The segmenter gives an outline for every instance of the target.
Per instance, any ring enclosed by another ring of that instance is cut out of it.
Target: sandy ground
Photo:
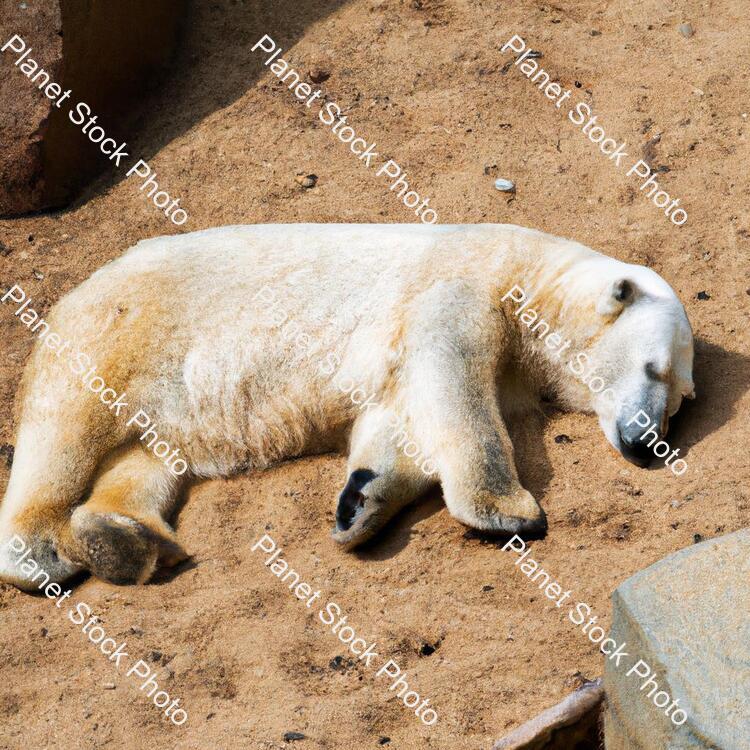
[[[190,212],[185,230],[242,222],[402,222],[414,219],[373,171],[366,168],[265,70],[251,46],[266,32],[284,46],[284,57],[300,70],[327,69],[324,93],[344,109],[356,131],[405,168],[415,189],[430,197],[441,222],[510,222],[568,236],[623,260],[649,264],[670,282],[684,301],[697,337],[697,401],[682,409],[669,435],[690,466],[680,479],[662,466],[639,471],[610,449],[593,418],[550,412],[515,428],[519,471],[549,515],[549,535],[534,545],[534,557],[608,623],[609,595],[623,579],[670,552],[750,523],[747,414],[750,212],[747,79],[746,7],[738,0],[675,3],[583,0],[549,3],[458,0],[366,0],[269,3],[216,0],[195,3],[174,75],[133,122],[130,145],[156,168],[158,179]],[[54,604],[0,585],[0,748],[74,748],[155,746],[179,748],[481,748],[571,691],[579,672],[592,678],[603,671],[597,649],[513,567],[511,556],[469,533],[449,516],[438,495],[402,515],[374,545],[359,554],[343,554],[329,539],[337,493],[344,478],[344,458],[328,456],[295,461],[264,473],[192,486],[177,522],[179,537],[194,557],[193,563],[144,587],[120,588],[90,579],[77,586],[71,599],[88,603],[110,636],[127,642],[129,655],[153,665],[161,685],[190,712],[185,726],[174,727]],[[146,201],[123,170],[96,183],[73,209],[57,214],[0,222],[0,288],[19,282],[44,309],[138,239],[179,231]],[[658,180],[689,212],[689,221],[678,229],[639,192],[636,179],[617,169],[514,67],[499,47],[515,32],[544,54],[539,63],[595,110],[608,133],[663,168]],[[409,682],[440,714],[436,726],[426,727],[390,693],[383,677],[348,659],[347,649],[263,567],[250,545],[267,530],[279,542],[292,566],[347,614],[356,631],[407,670]],[[13,396],[32,343],[27,329],[0,307],[0,489],[8,482],[8,446],[14,444]],[[495,177],[511,178],[519,188],[512,199],[492,188]],[[308,191],[294,181],[298,171],[320,177]],[[696,34],[686,39],[677,29],[691,22]],[[285,732],[302,732],[306,739],[286,743]]]

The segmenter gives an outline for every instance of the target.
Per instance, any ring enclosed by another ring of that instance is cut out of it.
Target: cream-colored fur
[[[98,272],[58,303],[48,318],[51,327],[92,359],[108,386],[126,394],[131,408],[148,411],[162,439],[179,448],[189,465],[188,476],[223,477],[299,455],[348,448],[350,480],[340,501],[353,518],[333,532],[337,540],[350,547],[371,535],[399,509],[439,481],[449,511],[462,522],[481,529],[527,533],[544,531],[545,515],[532,496],[519,485],[504,419],[525,392],[533,399],[541,389],[554,393],[563,407],[597,412],[607,437],[617,446],[617,423],[628,414],[616,413],[610,401],[602,403],[513,315],[514,307],[501,297],[517,283],[529,293],[545,319],[574,341],[570,352],[589,349],[626,404],[636,405],[646,387],[644,366],[657,364],[671,415],[692,388],[692,336],[681,304],[669,286],[653,271],[611,259],[573,242],[512,225],[262,225],[229,227],[143,241]],[[159,560],[171,563],[184,557],[167,522],[182,483],[138,443],[139,429],[114,416],[47,347],[37,346],[24,375],[14,466],[0,513],[0,576],[21,585],[5,540],[18,533],[32,548],[32,555],[58,581],[83,567],[113,581],[145,581]],[[375,396],[381,410],[359,410],[320,365],[326,356],[339,358],[338,372]],[[389,416],[399,419],[437,471],[429,478],[392,441]],[[274,291],[275,305],[308,336],[305,350],[270,319],[265,288]],[[626,278],[633,293],[625,302],[612,300],[612,284]]]

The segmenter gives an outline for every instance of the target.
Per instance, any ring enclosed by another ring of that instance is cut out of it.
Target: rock
[[[329,662],[329,668],[340,673],[345,674],[350,669],[356,665],[356,661],[350,658],[346,659],[340,655],[332,658]]]
[[[439,646],[439,641],[433,645],[425,642],[422,645],[419,650],[419,654],[422,656],[429,656],[433,654]]]
[[[694,33],[694,29],[690,23],[684,23],[679,26],[679,31],[682,36],[686,38],[692,37]]]
[[[331,75],[329,71],[318,68],[313,68],[308,74],[311,81],[318,84],[322,83],[329,79]]]
[[[102,688],[106,690],[114,690],[116,686],[115,685],[115,684],[111,682],[107,682],[102,684]]]
[[[68,204],[93,177],[105,170],[114,170],[115,166],[68,116],[80,102],[87,103],[110,138],[132,142],[136,133],[122,127],[171,56],[176,45],[178,25],[185,13],[186,0],[134,0],[128,3],[77,3],[54,0],[42,3],[28,3],[24,10],[16,0],[0,0],[0,16],[12,32],[3,34],[4,41],[16,33],[32,49],[26,59],[34,60],[49,76],[49,81],[72,93],[58,106],[14,64],[20,55],[9,49],[0,54],[4,73],[0,77],[0,216],[11,216]]]
[[[746,747],[750,729],[750,629],[748,618],[750,608],[750,529],[694,545],[669,556],[626,580],[614,593],[611,637],[618,643],[626,642],[629,656],[618,668],[612,660],[605,660],[605,683],[607,698],[605,733],[607,750],[624,750],[628,748],[677,748],[681,750],[738,749]],[[658,708],[647,695],[652,686],[639,691],[645,679],[626,672],[641,659],[652,669],[660,691],[667,691],[671,701],[680,701],[672,711],[685,710],[687,718],[680,726],[675,725],[662,708]]]
[[[701,291],[696,294],[696,299],[701,300],[707,300],[711,298],[709,294],[705,291]]]
[[[309,189],[315,187],[318,179],[317,175],[313,174],[305,175],[299,172],[295,178],[295,181],[304,188]]]
[[[283,741],[288,742],[299,741],[305,739],[306,737],[303,733],[294,731],[289,731],[291,732],[286,732],[283,736]]]
[[[571,439],[568,435],[564,434],[560,434],[554,437],[555,443],[560,444],[568,444],[573,443]]]
[[[12,251],[8,246],[1,242],[0,243],[0,256],[5,257],[9,256]]]
[[[48,128],[48,119],[52,113],[52,104],[14,64],[13,52],[7,51],[0,53],[3,69],[0,82],[0,215],[11,215],[42,206],[43,141],[42,130]],[[62,68],[62,21],[58,2],[35,4],[19,13],[17,1],[11,0],[0,0],[0,17],[9,22],[5,27],[26,40],[33,39],[33,57],[42,68],[49,73],[51,78],[57,80]],[[13,34],[4,32],[3,43]]]
[[[569,750],[576,747],[587,748],[598,748],[600,707],[604,696],[601,678],[587,683],[556,705],[521,726],[494,744],[493,750]]]
[[[496,189],[500,191],[505,192],[515,193],[516,187],[514,183],[510,180],[499,178],[495,180],[494,185]]]
[[[380,745],[385,745],[387,744],[391,741],[390,737],[385,736],[381,736],[378,741],[379,746]]]

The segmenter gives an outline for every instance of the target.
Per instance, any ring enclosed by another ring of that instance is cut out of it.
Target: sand
[[[0,222],[0,288],[20,283],[43,310],[140,238],[227,224],[263,222],[408,222],[416,219],[375,175],[266,69],[252,46],[264,33],[274,37],[295,69],[331,73],[319,87],[344,110],[356,131],[401,165],[444,223],[511,222],[570,237],[625,261],[649,264],[671,283],[685,304],[697,338],[696,397],[673,421],[669,439],[690,465],[681,478],[662,465],[640,471],[610,448],[593,417],[563,414],[549,408],[514,429],[520,477],[549,514],[549,536],[533,545],[533,556],[608,624],[610,594],[626,577],[675,550],[748,525],[748,307],[749,187],[745,8],[738,0],[683,3],[679,12],[656,0],[546,4],[426,0],[274,3],[217,1],[194,3],[173,73],[132,119],[130,144],[158,172],[158,180],[189,212],[189,221],[178,229],[145,199],[123,169],[97,181],[69,211]],[[496,738],[567,695],[579,678],[600,676],[604,666],[596,647],[513,566],[513,557],[450,518],[438,493],[402,515],[366,550],[348,555],[329,539],[336,497],[345,479],[345,458],[333,455],[293,461],[261,474],[193,485],[176,522],[193,562],[145,586],[120,588],[89,578],[78,584],[70,599],[88,604],[111,636],[153,667],[160,685],[190,713],[178,728],[51,602],[0,585],[0,747],[343,748],[488,748]],[[610,136],[627,142],[631,156],[660,166],[659,182],[688,212],[689,220],[678,228],[638,191],[638,182],[614,166],[499,50],[513,33],[544,54],[537,62],[595,111]],[[251,543],[270,533],[302,576],[340,606],[359,635],[402,666],[409,682],[439,713],[437,724],[428,728],[363,664],[265,569]],[[33,339],[3,305],[0,309],[0,445],[14,442],[13,399]],[[0,490],[8,482],[7,449],[0,448]],[[498,176],[516,182],[515,195],[494,190]],[[311,189],[296,182],[297,173],[319,177]],[[677,28],[687,21],[696,31],[687,39]],[[286,732],[304,733],[304,740],[284,741]]]

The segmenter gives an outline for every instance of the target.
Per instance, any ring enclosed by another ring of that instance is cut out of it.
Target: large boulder
[[[745,530],[674,553],[625,581],[613,594],[613,624],[611,635],[617,643],[626,642],[629,656],[619,667],[607,658],[605,670],[606,707],[605,732],[607,750],[701,749],[744,750],[750,745],[750,530]],[[648,665],[660,692],[669,693],[670,703],[663,709],[654,704],[664,701],[653,688],[643,666],[627,675],[640,659]],[[668,709],[674,700],[687,717],[675,713],[679,708]]]
[[[180,19],[185,12],[185,0],[130,0],[126,3],[85,0],[50,0],[41,3],[17,0],[0,0],[0,48],[14,35],[19,35],[33,51],[28,55],[65,90],[71,89],[71,95],[58,109],[14,63],[18,56],[8,49],[0,54],[0,216],[11,216],[66,204],[96,175],[113,165],[67,116],[71,108],[83,100],[97,116],[107,135],[119,140],[132,138],[133,133],[124,132],[123,118],[131,114],[175,50]]]

